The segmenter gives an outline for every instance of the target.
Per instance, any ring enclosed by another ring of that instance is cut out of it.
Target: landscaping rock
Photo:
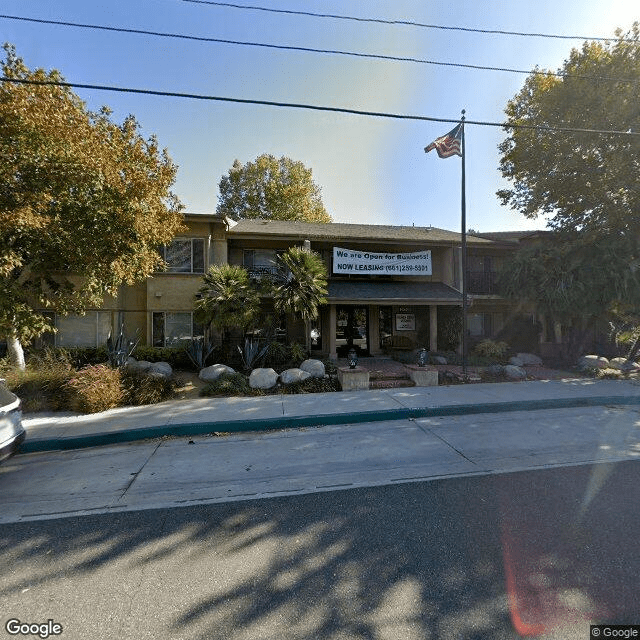
[[[257,368],[252,371],[249,378],[249,384],[251,388],[268,389],[275,387],[278,380],[278,374],[271,368]]]
[[[610,367],[616,369],[623,371],[636,371],[640,370],[640,364],[635,362],[631,361],[627,364],[627,359],[624,357],[617,357],[609,360]]]
[[[445,357],[441,356],[434,355],[429,358],[431,364],[443,365],[447,365],[448,363],[447,359]]]
[[[283,385],[287,385],[303,381],[311,377],[311,373],[305,371],[300,368],[294,368],[283,371],[280,375],[280,379]]]
[[[323,363],[319,360],[315,359],[306,359],[299,367],[302,371],[307,372],[313,377],[319,378],[323,378],[325,375],[325,367]]]
[[[585,355],[580,358],[577,364],[579,368],[586,369],[602,369],[609,368],[609,361],[607,358],[595,355]]]
[[[504,368],[504,373],[507,379],[512,380],[521,380],[526,378],[526,372],[523,368],[513,365],[506,365]]]
[[[500,377],[505,375],[505,366],[499,364],[495,364],[487,367],[486,372],[490,375],[496,377]]]
[[[127,362],[126,366],[132,370],[145,372],[149,370],[153,363],[143,360],[137,361],[131,357]]]
[[[524,362],[520,357],[514,356],[509,359],[509,364],[515,366],[520,367],[524,366]]]
[[[150,375],[158,375],[163,376],[168,378],[172,376],[173,372],[172,368],[170,364],[166,362],[156,362],[151,364],[147,371]]]
[[[518,359],[522,361],[523,365],[541,366],[543,363],[542,359],[538,356],[534,354],[528,353],[517,353],[516,356]]]
[[[198,375],[201,380],[207,382],[211,382],[217,380],[221,375],[226,374],[232,374],[236,373],[234,369],[226,365],[222,364],[215,364],[208,367],[201,369]]]

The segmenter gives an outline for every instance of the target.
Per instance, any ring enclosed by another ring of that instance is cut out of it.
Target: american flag
[[[427,153],[434,149],[436,150],[440,158],[447,158],[455,155],[462,156],[462,139],[464,130],[462,122],[451,131],[445,135],[438,138],[423,150]]]

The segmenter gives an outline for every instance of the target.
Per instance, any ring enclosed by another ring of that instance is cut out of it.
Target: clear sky
[[[243,164],[263,153],[288,156],[312,168],[315,181],[320,185],[325,206],[336,222],[432,226],[453,230],[460,229],[460,158],[439,159],[435,153],[424,154],[424,146],[454,127],[445,123],[386,119],[260,106],[80,90],[76,91],[93,110],[105,104],[114,109],[113,120],[120,121],[129,113],[136,115],[145,136],[154,134],[180,168],[174,190],[190,213],[215,212],[220,178],[238,158]],[[29,67],[58,68],[68,81],[345,108],[455,119],[465,108],[468,120],[502,122],[507,101],[520,90],[527,75],[520,74],[270,49],[35,24],[0,18],[1,40],[13,43]],[[1,0],[1,14],[235,40],[531,70],[535,67],[557,70],[580,40],[545,39],[388,25],[272,13],[174,0],[56,0]],[[235,4],[482,29],[610,37],[618,26],[626,31],[640,16],[639,0],[474,0],[236,0]],[[494,193],[505,185],[498,170],[498,145],[505,135],[499,127],[466,126],[467,227],[482,231],[544,228],[545,220],[530,220],[500,205]]]

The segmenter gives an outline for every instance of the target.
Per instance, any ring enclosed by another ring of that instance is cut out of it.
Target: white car
[[[21,443],[25,438],[26,434],[21,422],[22,413],[20,399],[16,396],[5,386],[4,381],[0,379],[0,462],[15,453]]]

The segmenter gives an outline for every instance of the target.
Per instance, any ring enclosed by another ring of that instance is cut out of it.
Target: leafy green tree
[[[296,220],[327,223],[332,221],[322,202],[320,187],[312,180],[312,170],[305,167],[301,162],[285,157],[278,159],[271,155],[263,154],[254,161],[243,165],[236,159],[229,172],[221,178],[219,185],[219,202],[216,213],[234,220],[246,218],[256,218],[278,220]]]
[[[599,319],[608,314],[617,314],[622,299],[633,308],[640,308],[640,268],[629,264],[629,251],[623,247],[617,236],[603,237],[595,244],[580,237],[557,232],[548,235],[542,240],[522,249],[503,265],[499,279],[500,290],[503,295],[521,304],[523,308],[533,309],[557,322],[573,325],[574,329],[570,356],[578,356],[584,345],[584,341]]]
[[[638,306],[638,274],[640,246],[640,109],[640,27],[636,22],[628,33],[616,32],[617,40],[610,42],[585,42],[581,48],[572,50],[560,71],[560,76],[536,72],[528,77],[522,89],[507,105],[508,135],[499,148],[501,155],[500,168],[504,177],[512,183],[511,188],[497,192],[502,203],[520,211],[529,218],[545,215],[554,234],[547,237],[544,244],[524,250],[505,268],[505,293],[560,321],[580,318],[583,327],[592,326],[596,318],[621,306],[631,311]],[[570,129],[627,132],[620,134],[579,132]],[[547,128],[561,128],[570,130],[556,131]]]
[[[235,327],[245,329],[258,317],[260,302],[260,296],[257,286],[252,281],[247,271],[240,266],[224,264],[211,266],[209,270],[203,277],[204,284],[200,287],[195,301],[196,320],[221,332],[224,340],[228,337],[228,331]]]
[[[540,73],[530,74],[523,88],[506,106],[507,122],[517,128],[507,129],[508,135],[499,148],[501,155],[500,170],[514,186],[497,192],[503,203],[517,209],[530,219],[542,214],[550,215],[550,226],[555,229],[605,235],[613,232],[636,241],[640,235],[640,101],[640,27],[636,22],[629,33],[616,32],[618,39],[612,43],[586,42],[581,49],[573,49],[560,72],[562,77]],[[600,134],[565,131],[548,131],[545,127],[624,131],[629,135]]]
[[[327,302],[327,270],[322,258],[316,253],[294,246],[278,256],[276,261],[277,271],[273,293],[275,310],[280,313],[286,313],[299,316],[304,322],[306,328],[305,332],[307,344],[309,340],[308,323],[319,316],[319,307]]]
[[[59,71],[29,70],[11,45],[5,45],[6,57],[1,66],[5,79],[0,85],[0,337],[7,340],[11,357],[20,366],[24,366],[21,343],[26,343],[52,327],[39,310],[50,308],[61,314],[80,313],[89,306],[101,304],[105,294],[116,294],[119,286],[143,280],[162,262],[156,248],[169,242],[182,226],[181,205],[170,190],[177,170],[166,152],[160,150],[154,137],[144,140],[132,115],[120,125],[111,122],[107,107],[93,114],[69,87],[30,82],[53,83],[64,81]]]

